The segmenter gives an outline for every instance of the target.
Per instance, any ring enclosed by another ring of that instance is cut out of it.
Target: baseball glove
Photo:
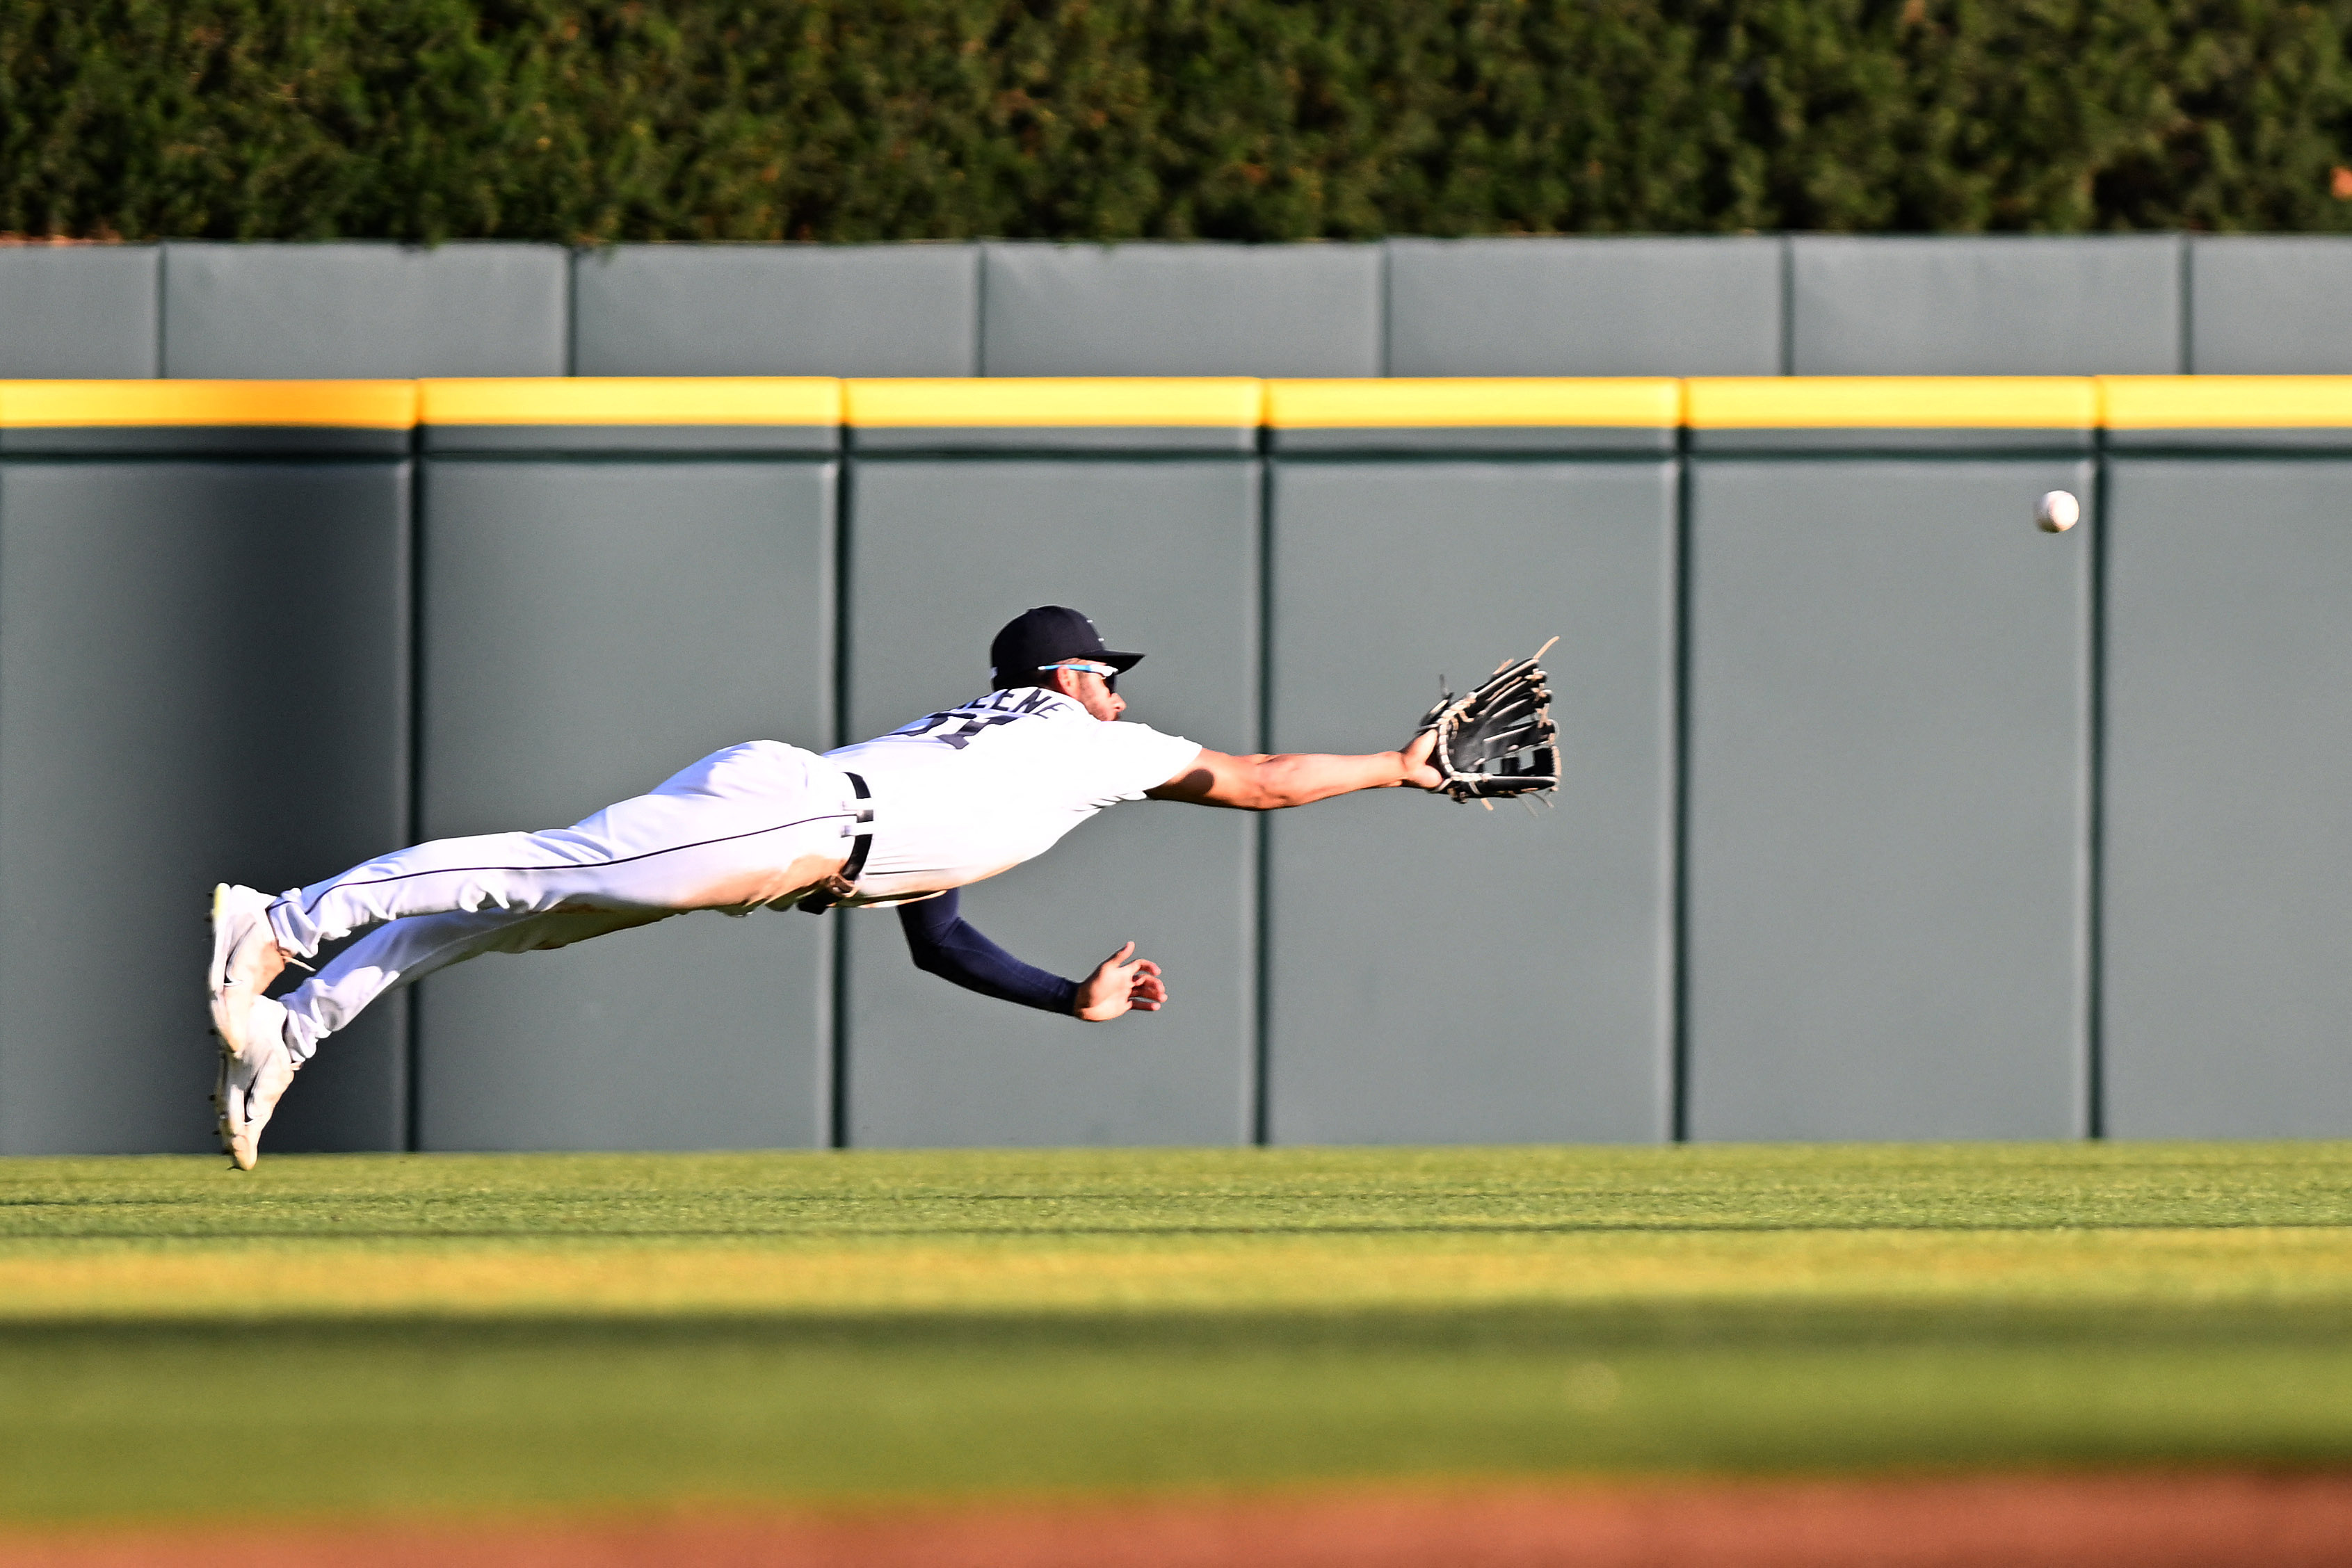
[[[1448,690],[1423,717],[1414,733],[1434,730],[1438,737],[1429,760],[1444,777],[1439,789],[1459,803],[1477,798],[1491,810],[1491,799],[1551,791],[1559,784],[1559,762],[1555,727],[1549,716],[1547,675],[1538,661],[1559,639],[1553,638],[1529,658],[1500,664],[1493,675],[1458,699]]]

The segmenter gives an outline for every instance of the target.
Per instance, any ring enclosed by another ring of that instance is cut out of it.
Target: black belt
[[[838,874],[845,881],[854,882],[861,873],[868,856],[873,834],[868,831],[856,835],[850,852]],[[852,787],[856,800],[870,802],[870,792],[867,784],[858,773],[844,769],[844,774]],[[874,819],[874,810],[869,804],[861,807],[856,813],[856,822],[870,826]]]
[[[869,831],[857,834],[853,841],[851,851],[835,877],[835,882],[845,888],[860,875],[870,851],[873,834]],[[840,894],[829,886],[817,890],[798,902],[796,907],[804,912],[820,915],[839,902]],[[851,785],[856,799],[860,801],[870,801],[870,790],[862,777],[856,772],[844,769],[844,775]],[[875,818],[871,804],[859,807],[854,820],[860,824],[870,824]]]

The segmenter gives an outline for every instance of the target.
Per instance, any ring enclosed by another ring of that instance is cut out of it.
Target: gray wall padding
[[[1269,1131],[1275,1142],[1652,1141],[1669,1132],[1675,475],[1672,463],[1435,463],[1398,465],[1284,463],[1274,488],[1272,742],[1276,750],[1363,752],[1402,745],[1443,673],[1457,691],[1557,633],[1563,641],[1548,658],[1566,751],[1559,809],[1531,816],[1516,802],[1491,812],[1404,790],[1360,795],[1278,813],[1269,825]],[[1436,604],[1476,606],[1472,615],[1432,613]]]
[[[425,481],[421,814],[426,838],[562,826],[652,787],[705,754],[745,739],[770,738],[822,750],[832,733],[834,470],[829,464],[433,461],[431,462]],[[487,956],[426,979],[419,988],[420,1142],[428,1148],[646,1148],[819,1145],[827,1140],[830,956],[824,927],[803,915],[762,911],[740,921],[701,912],[552,952]]]
[[[2175,373],[2182,368],[2179,236],[1967,236],[1906,237],[1797,236],[1791,244],[1792,374],[1906,375]]]
[[[2352,311],[2346,307],[2352,291],[2352,236],[2196,236],[2189,240],[2192,305],[2187,369],[2197,373],[2260,374],[2339,374],[2352,372]]]
[[[2090,523],[2054,538],[2032,528],[2034,497],[2055,487],[2089,497],[2090,465],[2054,460],[1699,462],[1693,476],[1686,975],[1690,1132],[1700,1138],[2060,1137],[2084,1132]]]
[[[1171,1007],[1096,1026],[982,998],[911,968],[894,914],[865,910],[832,915],[849,943],[847,1134],[856,1145],[1229,1144],[1247,1139],[1255,1011],[1255,824],[1247,814],[1159,802],[1128,802],[1081,826],[1045,856],[968,890],[962,902],[971,924],[1026,961],[1075,979],[1129,938],[1166,968]],[[870,461],[856,464],[853,478],[850,734],[874,736],[988,690],[987,646],[1001,623],[1032,604],[1069,603],[1093,616],[1111,646],[1146,652],[1146,661],[1118,684],[1136,720],[1223,751],[1253,750],[1258,727],[1258,465],[1251,461]]]
[[[154,246],[0,246],[0,379],[143,379],[159,374],[158,289],[159,258]]]
[[[1401,238],[1378,246],[1077,245],[630,246],[575,253],[558,246],[473,241],[425,250],[371,241],[0,248],[0,378],[803,374],[854,376],[1089,374],[1434,375],[2156,373],[2340,373],[2352,369],[2352,334],[2336,305],[2352,251],[2347,236],[1799,236]]]
[[[284,379],[551,376],[567,373],[568,251],[552,245],[458,243],[430,249],[365,243],[279,244],[170,242],[163,246],[163,374],[176,378]]]
[[[862,246],[641,245],[581,253],[575,260],[574,374],[611,376],[793,375],[962,377],[978,373],[980,248],[967,245],[890,245]]]
[[[1784,243],[1777,238],[1712,237],[1401,240],[1387,243],[1387,374],[1394,376],[1476,376],[1775,375],[1781,371]]]
[[[1276,377],[1350,377],[1381,375],[1381,247],[1367,245],[1248,246],[1139,244],[1120,246],[993,243],[983,246],[982,372],[991,376],[1244,375]]]
[[[977,925],[1033,961],[1076,975],[1129,936],[1169,967],[1174,1006],[1100,1030],[993,1005],[911,970],[889,914],[687,917],[563,952],[483,960],[390,999],[304,1070],[269,1148],[808,1145],[828,1137],[837,956],[850,1140],[866,1144],[1234,1143],[1251,1134],[1261,999],[1276,1139],[1655,1138],[1666,1117],[1675,467],[1657,458],[1444,453],[1392,434],[1378,455],[1284,455],[1269,486],[1244,430],[1183,433],[1227,455],[1150,450],[1163,434],[1002,433],[870,438],[1004,444],[970,455],[757,456],[588,427],[553,455],[509,428],[478,455],[432,457],[416,509],[400,433],[18,433],[0,470],[0,1153],[209,1148],[210,1049],[194,991],[209,883],[310,882],[414,836],[565,824],[728,742],[764,736],[819,747],[975,694],[995,625],[1031,602],[1076,601],[1152,658],[1124,684],[1138,717],[1219,747],[1394,745],[1443,671],[1457,683],[1553,630],[1569,770],[1559,810],[1535,821],[1382,793],[1274,818],[1131,804],[967,897]],[[0,248],[0,377],[563,374],[577,279],[579,370],[606,373],[1769,373],[1784,335],[1801,372],[2352,371],[2338,299],[2352,238],[1802,238],[1191,246],[625,247],[602,256],[519,245]],[[1690,438],[1685,990],[1689,1131],[1700,1137],[2050,1136],[2086,1128],[2092,521],[2053,539],[2028,524],[2040,490],[2091,491],[2088,454],[1928,454],[1936,433],[1769,433],[1772,453],[1721,456]],[[2109,455],[2102,995],[2105,1127],[2123,1135],[2352,1134],[2342,780],[2351,770],[2350,459],[2266,456],[2246,431],[2234,457]],[[1535,988],[1529,1029],[1396,1026],[1429,974],[1506,961]]]
[[[2128,1137],[2352,1136],[2352,1065],[2345,1022],[2352,1014],[2352,824],[2345,789],[2352,770],[2352,463],[2129,459],[2114,464],[2107,570],[2103,936],[2103,1051],[2107,1130]]]
[[[224,462],[10,464],[0,482],[0,1153],[208,1151],[214,1056],[199,982],[210,948],[204,918],[215,882],[243,882],[275,892],[338,869],[399,841],[406,830],[409,634],[405,464]],[[396,1003],[354,1030],[299,1077],[268,1138],[273,1149],[397,1147],[402,1138],[404,1018]]]

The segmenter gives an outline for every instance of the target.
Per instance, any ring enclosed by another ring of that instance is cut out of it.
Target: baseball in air
[[[2073,528],[2080,518],[2080,505],[2074,495],[2063,490],[2054,490],[2041,496],[2035,509],[2035,518],[2040,528],[2048,533],[2062,533]]]

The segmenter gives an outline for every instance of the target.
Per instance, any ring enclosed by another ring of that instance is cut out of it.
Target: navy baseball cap
[[[1063,606],[1033,607],[1008,623],[996,635],[991,646],[992,678],[1000,689],[1037,684],[1041,668],[1068,659],[1092,659],[1124,672],[1141,661],[1144,654],[1108,651],[1092,621],[1077,611]]]

